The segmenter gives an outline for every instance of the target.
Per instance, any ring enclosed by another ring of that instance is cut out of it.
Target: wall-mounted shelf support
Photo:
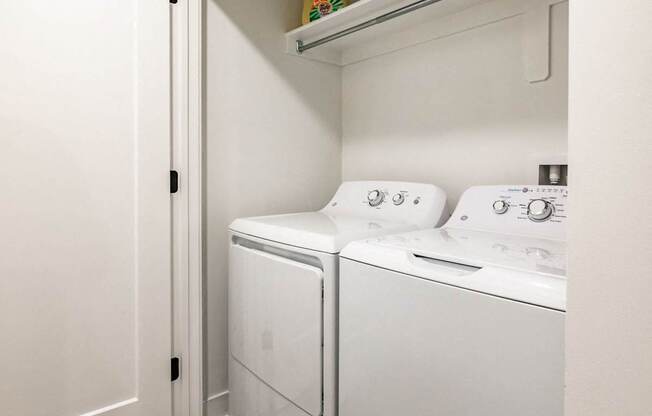
[[[325,44],[352,34],[368,28],[385,22],[439,2],[443,0],[418,0],[418,1],[384,14],[335,33],[305,44],[301,39],[296,41],[297,48],[296,49],[299,54],[311,49]]]
[[[547,80],[550,76],[550,22],[551,4],[547,2],[538,5],[530,9],[524,13],[523,54],[525,74],[527,80],[531,83],[541,82]]]

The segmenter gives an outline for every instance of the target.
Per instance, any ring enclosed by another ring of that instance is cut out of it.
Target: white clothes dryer
[[[562,416],[564,399],[564,326],[566,302],[566,251],[565,236],[568,190],[564,187],[538,186],[488,186],[471,188],[464,193],[452,217],[444,227],[370,239],[349,244],[341,253],[340,283],[339,416],[433,416]]]
[[[337,415],[337,323],[339,251],[351,240],[438,226],[447,219],[446,194],[434,185],[394,182],[344,182],[325,208],[317,212],[238,219],[230,227],[229,287],[230,401],[229,414],[233,416],[274,416]]]

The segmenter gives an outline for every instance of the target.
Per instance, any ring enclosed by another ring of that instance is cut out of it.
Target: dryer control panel
[[[564,240],[566,235],[566,225],[568,213],[568,190],[566,186],[513,185],[511,186],[481,186],[469,188],[463,195],[452,217],[446,226],[492,232]]]
[[[445,191],[431,184],[383,181],[356,181],[354,182],[344,182],[340,187],[335,195],[322,212],[333,215],[344,215],[396,222],[412,223],[422,228],[429,228],[441,225],[449,218]]]

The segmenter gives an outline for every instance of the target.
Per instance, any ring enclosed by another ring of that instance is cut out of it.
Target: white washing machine
[[[340,285],[339,416],[562,416],[564,392],[564,325],[566,301],[566,255],[567,189],[563,187],[537,186],[489,186],[470,188],[462,197],[452,217],[443,228],[412,232],[351,243],[341,252]]]
[[[232,223],[229,266],[230,416],[276,416],[337,415],[337,319],[339,250],[352,240],[437,226],[447,218],[445,192],[432,185],[395,182],[344,182],[325,208],[317,212],[239,219]]]

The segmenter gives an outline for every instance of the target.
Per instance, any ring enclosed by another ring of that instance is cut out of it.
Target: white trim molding
[[[228,406],[229,390],[208,397],[205,403],[206,412],[205,415],[208,416],[226,416],[228,411]]]
[[[173,310],[174,330],[173,353],[182,359],[181,379],[175,383],[173,388],[175,416],[204,416],[203,395],[203,199],[203,76],[202,72],[203,28],[203,0],[188,0],[171,6],[172,44],[172,92],[173,136],[172,169],[179,173],[179,189],[173,200],[173,221],[174,305]]]
[[[97,416],[105,414],[124,407],[129,406],[138,402],[138,398],[135,397],[130,399],[107,406],[87,413],[82,414],[81,416]]]
[[[204,206],[203,179],[204,175],[203,94],[204,87],[203,74],[203,0],[188,0],[188,138],[189,218],[189,306],[189,348],[193,359],[189,362],[193,377],[189,380],[190,416],[203,416],[203,399],[204,395],[203,384],[203,319],[204,251]]]
[[[217,400],[223,397],[228,396],[229,392],[228,390],[208,397],[206,401],[207,402],[214,401],[212,400]]]

